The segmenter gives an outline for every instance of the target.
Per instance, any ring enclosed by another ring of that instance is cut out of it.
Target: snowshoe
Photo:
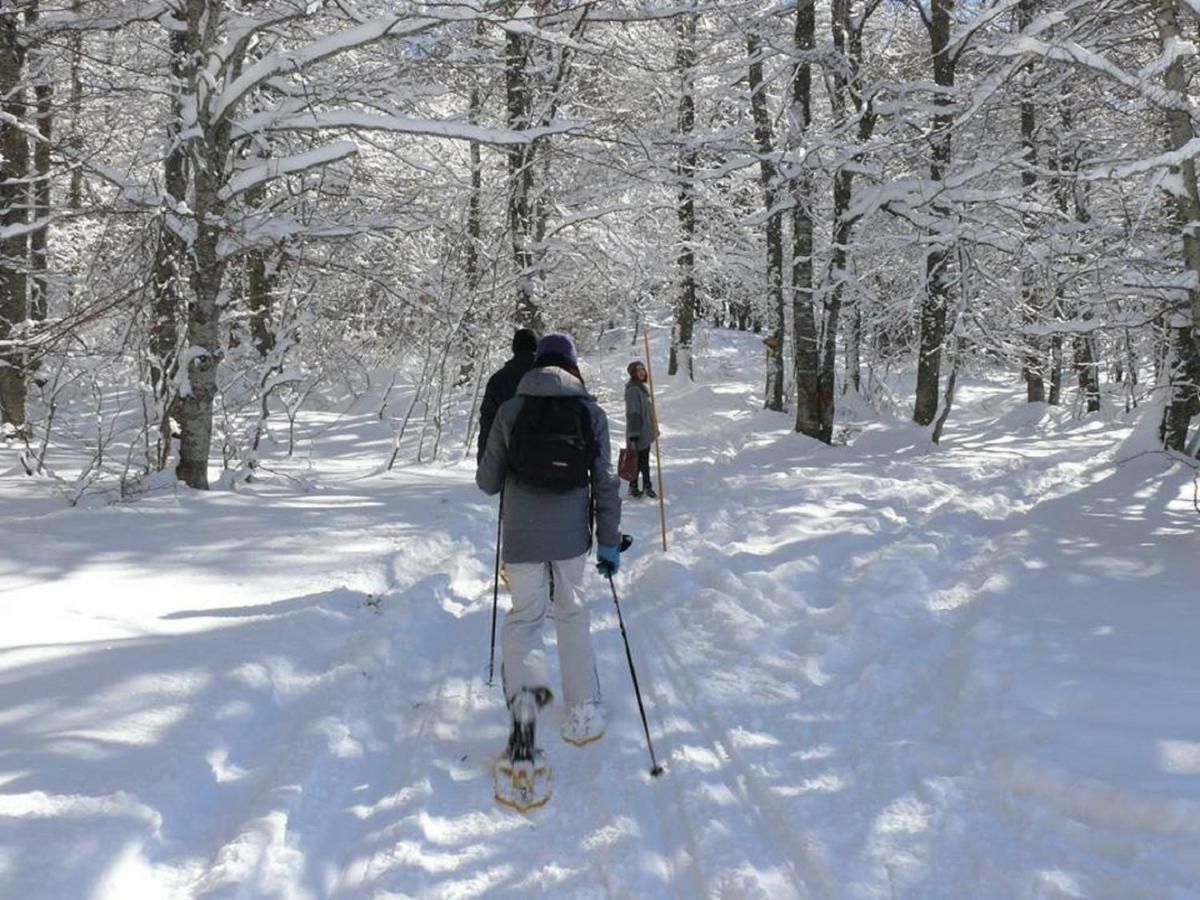
[[[598,740],[604,735],[606,728],[606,709],[599,700],[588,700],[577,704],[571,709],[562,724],[561,733],[564,740],[576,746],[583,746]]]
[[[551,794],[551,771],[544,752],[536,749],[533,761],[513,761],[505,753],[496,761],[493,772],[495,796],[497,802],[523,813],[547,804]]]
[[[549,800],[551,789],[551,771],[544,753],[536,747],[536,715],[542,694],[524,688],[511,702],[512,727],[507,748],[493,766],[494,791],[497,801],[523,813],[543,805]],[[544,695],[549,699],[549,692],[545,690]]]

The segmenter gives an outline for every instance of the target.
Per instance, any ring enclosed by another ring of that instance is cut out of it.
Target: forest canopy
[[[903,0],[417,3],[365,0],[7,0],[0,17],[0,418],[28,474],[55,473],[57,453],[82,460],[75,491],[102,479],[133,495],[162,472],[201,489],[218,463],[229,478],[252,477],[266,418],[294,415],[332,383],[350,390],[377,371],[405,369],[436,420],[454,397],[471,397],[517,326],[570,331],[584,342],[612,327],[671,323],[670,375],[692,377],[697,322],[762,334],[763,405],[788,415],[797,432],[830,443],[841,398],[889,399],[888,374],[915,372],[905,411],[937,441],[951,410],[959,371],[996,367],[1024,380],[1027,401],[1067,405],[1083,416],[1112,401],[1143,411],[1164,449],[1200,452],[1200,206],[1195,74],[1200,8],[1193,0]]]

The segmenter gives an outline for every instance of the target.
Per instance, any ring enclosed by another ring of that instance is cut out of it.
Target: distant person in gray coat
[[[480,408],[477,462],[481,460],[485,451],[490,430],[496,414],[500,406],[515,395],[521,378],[533,367],[538,339],[536,333],[523,327],[515,332],[512,341],[512,357],[488,379]]]
[[[645,365],[638,359],[628,364],[627,371],[630,377],[625,387],[626,433],[626,446],[636,453],[638,461],[638,472],[642,485],[640,489],[636,477],[630,486],[630,497],[639,497],[643,495],[652,498],[658,497],[652,485],[649,460],[651,448],[659,434],[648,387],[648,372]]]
[[[620,484],[612,469],[607,416],[585,387],[573,341],[568,335],[550,334],[539,340],[534,367],[520,381],[516,397],[500,406],[475,476],[478,487],[491,496],[503,490],[503,527],[502,556],[507,568],[513,602],[502,629],[502,682],[514,722],[509,756],[519,736],[518,720],[523,716],[529,732],[524,740],[532,744],[532,712],[552,698],[541,631],[548,612],[553,610],[566,714],[561,734],[570,743],[586,743],[604,734],[605,714],[590,636],[590,616],[582,588],[586,558],[592,543],[591,513],[594,509],[597,568],[607,576],[619,569]],[[575,466],[579,471],[575,481],[544,484],[542,480],[561,477],[555,470]],[[542,460],[544,452],[551,454],[546,473],[530,469],[530,460]]]

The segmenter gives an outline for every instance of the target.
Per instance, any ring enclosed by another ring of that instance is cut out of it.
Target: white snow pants
[[[585,700],[600,700],[600,689],[590,637],[590,613],[583,600],[581,588],[587,553],[568,560],[532,563],[507,563],[507,569],[512,597],[512,608],[505,616],[502,633],[502,674],[506,698],[510,700],[525,688],[550,688],[547,661],[542,632],[547,612],[555,621],[564,700],[567,709]]]

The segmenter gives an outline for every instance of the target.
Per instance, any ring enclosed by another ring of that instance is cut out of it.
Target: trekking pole
[[[646,737],[648,749],[652,764],[650,772],[651,776],[658,777],[665,771],[657,762],[652,742],[632,656],[612,574],[607,574],[618,616],[620,630],[623,641],[638,705]]]
[[[498,591],[501,545],[501,535],[504,495],[502,490],[500,495],[497,530],[494,572],[493,603],[491,623],[491,635],[488,682],[490,688],[493,683],[497,618],[498,598]]]
[[[660,514],[660,527],[662,539],[662,551],[667,551],[667,535],[665,521],[665,486],[663,481],[660,444],[658,436],[657,413],[651,363],[651,356],[648,329],[643,332],[645,344],[647,379],[650,392],[653,422],[655,433],[654,445],[659,489],[658,494]]]

